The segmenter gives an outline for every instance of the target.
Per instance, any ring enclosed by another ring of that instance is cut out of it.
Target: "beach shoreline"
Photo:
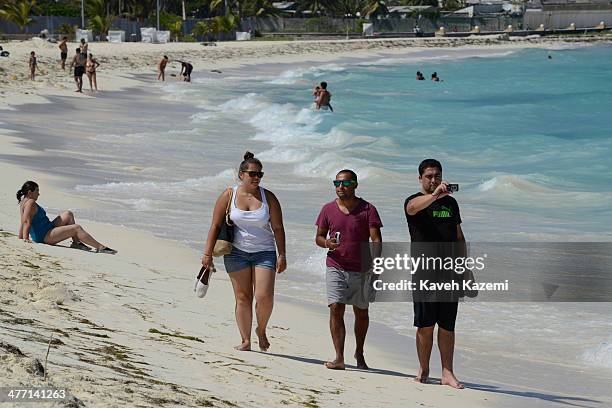
[[[285,63],[309,61],[316,62],[327,62],[348,57],[373,57],[380,53],[404,53],[432,48],[457,48],[466,47],[488,49],[542,48],[563,46],[612,43],[612,36],[607,36],[511,37],[510,41],[497,35],[459,38],[362,39],[356,40],[284,41],[223,42],[214,47],[206,47],[198,43],[178,43],[156,44],[132,43],[91,43],[90,50],[102,65],[97,71],[102,89],[117,90],[138,84],[130,77],[148,73],[156,73],[156,66],[163,55],[167,54],[171,60],[184,60],[193,62],[195,71],[244,67],[266,63]],[[10,58],[0,58],[0,109],[8,109],[19,104],[44,102],[44,95],[73,95],[74,82],[68,70],[62,71],[59,66],[59,51],[56,44],[36,38],[26,41],[8,41],[3,47],[11,52]],[[30,51],[36,51],[40,70],[35,81],[29,81],[27,63]],[[78,43],[68,43],[68,67]],[[84,75],[84,90],[88,89],[87,79]],[[169,64],[167,71],[180,68]]]
[[[3,243],[0,258],[8,272],[3,275],[3,325],[11,328],[1,339],[19,348],[28,358],[0,348],[0,357],[9,363],[5,378],[24,384],[44,384],[30,368],[32,356],[43,362],[50,334],[56,333],[61,342],[53,345],[49,360],[49,377],[54,385],[72,384],[74,395],[88,406],[119,406],[132,399],[146,406],[154,404],[177,404],[197,406],[210,402],[216,406],[259,406],[262,400],[271,405],[334,406],[341,402],[377,406],[383,393],[392,406],[412,406],[421,403],[431,406],[518,406],[526,395],[508,393],[499,398],[499,392],[489,392],[483,387],[461,391],[435,386],[423,386],[410,381],[416,366],[416,356],[411,348],[401,360],[375,343],[376,334],[371,334],[365,347],[369,363],[380,369],[369,374],[351,370],[336,376],[322,368],[323,359],[332,355],[324,305],[315,306],[318,310],[280,300],[272,317],[271,334],[273,348],[269,354],[232,352],[231,346],[238,337],[232,313],[232,295],[227,277],[216,274],[208,297],[202,301],[195,298],[190,289],[199,261],[199,253],[176,242],[155,237],[150,233],[114,225],[84,221],[86,228],[121,251],[117,257],[111,257],[40,245],[26,245],[15,238],[17,207],[13,192],[27,179],[34,179],[44,184],[44,201],[52,208],[71,206],[86,208],[94,206],[89,200],[59,191],[63,178],[12,163],[1,162],[0,171],[8,176],[1,181],[0,222]],[[14,94],[4,94],[2,103],[21,109],[17,104],[45,102],[46,95],[75,97],[67,73],[60,90],[55,84],[46,84],[34,90],[14,90]],[[128,88],[142,86],[143,82],[126,74],[123,65],[101,75],[104,89],[123,92]],[[42,154],[27,148],[18,134],[1,131],[0,146],[4,154],[28,157]],[[320,56],[308,55],[282,57],[283,63],[291,60],[328,62],[347,55]],[[227,65],[206,65],[205,60],[198,60],[197,67],[243,69],[245,61],[239,58],[227,60]],[[97,395],[90,394],[90,384],[100,380],[104,383]],[[151,63],[137,72],[153,74],[155,61],[149,56]],[[203,310],[215,316],[201,328]],[[93,340],[97,347],[87,350],[86,343]],[[34,329],[43,333],[32,341]],[[300,327],[295,327],[295,316],[300,316]],[[347,350],[352,350],[350,335],[347,339]],[[432,364],[436,368],[437,358],[433,355]],[[22,282],[24,278],[33,279],[31,283]],[[125,314],[122,320],[113,317]],[[320,333],[312,340],[311,333]]]

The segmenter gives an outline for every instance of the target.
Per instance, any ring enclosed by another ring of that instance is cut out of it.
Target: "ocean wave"
[[[543,193],[552,193],[557,192],[557,190],[533,181],[529,180],[529,176],[511,175],[499,175],[483,182],[477,186],[477,190],[484,192],[489,192],[493,191],[500,192],[512,192]]]
[[[276,78],[269,81],[266,83],[278,85],[289,85],[297,83],[305,77],[313,77],[317,78],[327,74],[330,72],[342,72],[346,70],[345,66],[337,64],[323,64],[325,65],[307,68],[298,68],[285,71],[280,74]]]
[[[236,171],[232,169],[227,169],[214,176],[206,176],[173,182],[157,182],[153,181],[135,182],[114,182],[96,185],[77,185],[75,188],[76,191],[109,196],[130,197],[139,196],[143,197],[160,196],[164,197],[173,196],[189,195],[202,190],[209,191],[215,191],[228,185],[234,182],[236,175]]]
[[[266,106],[268,103],[266,99],[262,95],[255,93],[248,93],[237,98],[234,98],[220,105],[219,107],[222,112],[229,112],[254,110],[255,109]]]
[[[301,107],[291,103],[272,103],[258,94],[251,93],[231,100],[223,104],[223,109],[240,115],[239,120],[245,121],[257,129],[257,133],[252,136],[253,140],[268,142],[272,144],[271,148],[258,153],[258,157],[267,162],[276,163],[295,164],[294,173],[311,177],[322,177],[327,178],[334,175],[340,169],[348,166],[361,169],[360,177],[375,177],[389,174],[383,169],[379,168],[370,161],[358,156],[366,156],[370,145],[374,146],[380,140],[374,137],[356,134],[340,128],[342,124],[332,127],[328,132],[321,132],[318,128],[327,117],[309,107]],[[327,151],[342,148],[342,155]],[[353,155],[347,154],[351,148]]]

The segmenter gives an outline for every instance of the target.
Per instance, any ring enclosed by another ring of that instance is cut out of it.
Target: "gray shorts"
[[[328,266],[326,269],[326,282],[328,306],[334,303],[339,303],[353,305],[361,309],[367,309],[369,306],[369,274],[358,272],[346,271],[333,267]]]

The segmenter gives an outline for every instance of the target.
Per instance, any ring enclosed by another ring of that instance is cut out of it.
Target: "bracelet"
[[[212,254],[208,254],[204,253],[203,256],[206,257],[212,257]]]
[[[286,258],[286,256],[282,254],[279,254],[278,257],[280,258],[283,257],[281,258]]]

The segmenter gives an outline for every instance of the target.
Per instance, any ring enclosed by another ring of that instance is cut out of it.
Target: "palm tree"
[[[245,6],[244,7],[243,13],[250,16],[262,17],[269,16],[277,16],[278,14],[277,10],[272,6],[272,1],[268,0],[250,0],[244,2]]]
[[[384,1],[378,0],[370,0],[365,3],[363,8],[361,12],[364,17],[375,17],[379,15],[384,15],[389,13],[388,7],[386,5]]]
[[[36,3],[35,0],[24,0],[17,3],[6,3],[0,11],[0,16],[10,22],[18,26],[21,33],[27,32],[28,25],[36,21],[29,17]]]
[[[313,16],[321,14],[334,8],[334,0],[298,0],[298,11],[302,12],[306,11],[310,11]]]
[[[88,27],[95,33],[104,36],[108,35],[108,31],[109,31],[116,16],[111,15],[105,16],[96,15],[89,18],[88,23]]]
[[[105,0],[87,0],[86,5],[86,14],[88,18],[88,26],[93,32],[102,36],[106,36],[113,23],[115,16],[107,14],[107,5]]]
[[[168,29],[175,38],[177,42],[179,41],[179,37],[182,31],[182,26],[183,22],[180,20],[169,23],[168,22],[167,27]]]
[[[195,25],[192,30],[192,34],[196,36],[197,37],[203,37],[208,41],[208,35],[214,32],[211,22],[199,21],[195,24]]]

